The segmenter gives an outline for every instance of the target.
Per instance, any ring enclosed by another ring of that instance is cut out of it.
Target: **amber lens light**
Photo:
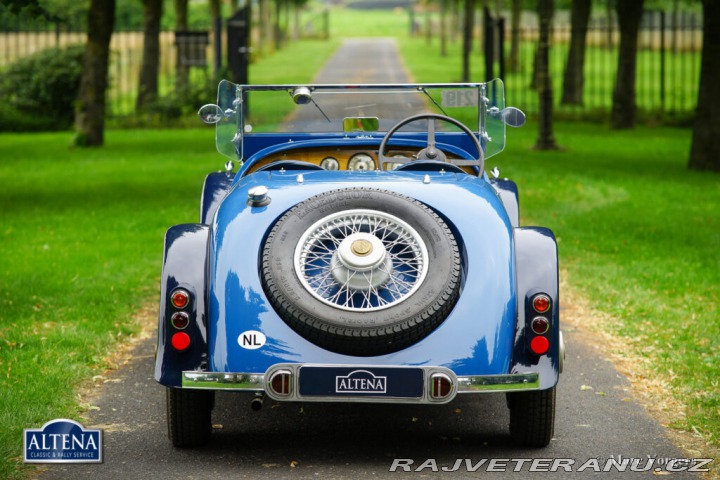
[[[537,355],[541,355],[546,353],[549,348],[549,342],[547,338],[539,336],[532,339],[530,343],[530,347],[533,353]]]
[[[171,294],[171,302],[173,306],[179,309],[185,308],[189,303],[189,295],[187,291],[183,290],[177,290]]]
[[[532,322],[532,329],[534,333],[539,334],[543,334],[547,332],[549,328],[549,323],[547,319],[543,317],[535,317]]]
[[[171,320],[172,325],[177,329],[183,329],[187,327],[189,323],[189,316],[184,312],[177,312],[172,315]]]
[[[187,349],[190,345],[190,339],[189,335],[183,332],[178,332],[173,335],[171,339],[171,343],[174,348],[179,351],[183,351]]]
[[[550,299],[547,295],[541,294],[534,297],[533,302],[533,308],[539,313],[544,313],[548,311],[550,307]]]

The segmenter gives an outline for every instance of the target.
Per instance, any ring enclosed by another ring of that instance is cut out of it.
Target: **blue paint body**
[[[261,374],[276,363],[313,363],[347,365],[446,366],[458,376],[540,372],[542,390],[555,386],[558,376],[559,308],[554,308],[552,326],[548,336],[551,347],[547,355],[530,355],[525,335],[532,317],[528,303],[530,295],[545,291],[558,306],[557,249],[553,234],[547,229],[517,228],[517,187],[512,183],[464,174],[441,172],[263,171],[247,174],[252,163],[270,153],[301,146],[379,144],[379,138],[358,139],[330,138],[326,135],[303,140],[277,134],[258,136],[256,143],[246,141],[245,150],[253,153],[232,181],[226,173],[211,174],[206,181],[201,212],[201,224],[173,226],[166,238],[158,348],[155,377],[164,386],[179,387],[182,370],[254,373]],[[461,295],[449,316],[430,334],[407,349],[376,357],[356,357],[330,352],[306,340],[287,325],[273,309],[261,285],[259,261],[265,240],[274,223],[293,206],[321,192],[354,187],[385,189],[419,200],[444,218],[459,243],[462,261]],[[168,320],[173,311],[166,298],[177,285],[187,287],[196,295],[191,333],[192,352],[175,352],[169,345]],[[252,350],[239,347],[239,337],[246,331],[261,331],[268,340],[263,347]],[[260,207],[248,206],[248,190],[260,184],[269,188],[270,204]],[[468,157],[469,144],[440,147]],[[416,139],[404,138],[402,144],[415,145]]]

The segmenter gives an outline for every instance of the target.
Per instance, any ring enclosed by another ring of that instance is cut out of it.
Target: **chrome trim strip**
[[[189,371],[182,372],[182,388],[221,390],[229,390],[255,392],[264,392],[264,374],[211,372]]]
[[[501,375],[492,375],[468,376],[458,377],[458,393],[466,393],[501,392],[525,390],[534,390],[540,388],[540,382],[539,373],[534,372],[530,373],[524,373]]]
[[[394,403],[425,403],[438,404],[450,402],[456,394],[473,393],[492,393],[528,390],[536,390],[540,388],[539,372],[499,375],[457,376],[449,369],[442,367],[423,367],[375,365],[371,366],[353,365],[286,364],[275,364],[263,374],[186,371],[182,373],[182,388],[255,392],[265,393],[271,398],[278,401],[349,402]],[[425,392],[421,398],[370,397],[366,396],[360,397],[345,396],[339,397],[309,397],[299,395],[297,386],[299,369],[304,366],[351,367],[356,368],[371,367],[400,368],[421,368],[424,372],[425,382]],[[266,381],[279,369],[290,370],[292,378],[291,394],[287,397],[277,398],[266,386]],[[453,386],[453,393],[444,399],[431,399],[430,394],[430,382],[433,374],[445,374],[451,379]]]

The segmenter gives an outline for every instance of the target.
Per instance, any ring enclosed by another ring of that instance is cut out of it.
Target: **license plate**
[[[398,398],[419,398],[423,397],[424,375],[422,369],[410,367],[406,368],[388,367],[334,367],[304,366],[299,369],[299,392],[301,396],[344,397],[364,398],[369,397]]]

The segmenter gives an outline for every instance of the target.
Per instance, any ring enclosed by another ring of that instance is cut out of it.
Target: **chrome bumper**
[[[449,369],[442,367],[412,367],[423,370],[423,393],[417,397],[405,398],[365,395],[361,396],[345,395],[323,396],[306,396],[299,393],[298,383],[299,373],[303,366],[320,367],[337,367],[337,365],[278,364],[271,367],[263,374],[186,371],[182,373],[182,388],[201,389],[258,393],[264,393],[274,400],[283,401],[361,402],[394,403],[429,403],[434,404],[450,402],[457,394],[476,393],[492,393],[535,390],[540,388],[539,373],[526,373],[495,375],[457,376]],[[293,384],[286,395],[277,395],[268,384],[272,377],[279,372],[290,372]],[[433,398],[430,393],[432,389],[431,380],[439,376],[447,377],[453,385],[450,393],[442,399]],[[341,367],[351,367],[359,370],[365,368],[373,369],[377,366],[356,366],[344,365]]]

